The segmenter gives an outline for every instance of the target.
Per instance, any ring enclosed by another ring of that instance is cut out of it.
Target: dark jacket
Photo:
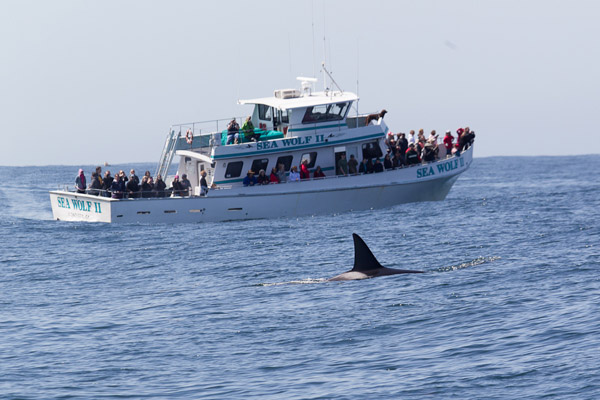
[[[161,179],[157,179],[154,185],[154,190],[156,193],[156,197],[165,197],[166,195],[166,191],[165,193],[166,186],[165,182]]]

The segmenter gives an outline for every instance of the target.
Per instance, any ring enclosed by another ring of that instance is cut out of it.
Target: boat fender
[[[186,132],[186,142],[191,145],[193,141],[193,137],[191,129],[188,129]]]

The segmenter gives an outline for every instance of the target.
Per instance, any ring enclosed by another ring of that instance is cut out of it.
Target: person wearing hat
[[[293,166],[291,169],[288,180],[289,180],[289,182],[299,181],[300,179],[300,174],[299,174],[297,166]]]
[[[253,186],[257,184],[257,179],[256,179],[254,171],[250,170],[247,172],[247,176],[243,179],[243,186]]]
[[[172,189],[171,187],[172,193],[172,197],[177,196],[181,196],[182,188],[181,184],[179,180],[179,176],[177,173],[174,178],[172,182]]]
[[[454,138],[452,135],[450,130],[447,130],[445,136],[443,140],[444,147],[446,151],[446,156],[450,156],[452,151]]]
[[[408,150],[406,152],[406,162],[409,166],[417,164],[421,162],[418,153],[415,149],[415,144],[410,142]]]

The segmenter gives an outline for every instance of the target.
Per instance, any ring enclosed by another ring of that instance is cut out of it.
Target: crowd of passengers
[[[336,175],[344,176],[362,174],[377,173],[393,169],[420,164],[424,162],[432,162],[455,155],[459,156],[461,152],[469,148],[473,142],[476,134],[468,127],[458,129],[456,143],[452,134],[448,129],[440,144],[438,136],[435,130],[431,131],[429,137],[425,139],[424,130],[420,129],[416,138],[414,129],[410,131],[407,139],[404,132],[396,135],[389,133],[385,141],[387,152],[382,161],[380,158],[365,158],[359,163],[352,154],[348,161],[344,152],[336,163]],[[256,176],[255,171],[249,170],[243,181],[243,186],[249,186],[300,181],[310,179],[309,162],[305,158],[298,167],[293,165],[287,177],[283,163],[273,168],[268,176],[263,168]],[[320,166],[317,166],[313,173],[313,180],[326,177]]]
[[[99,165],[91,175],[91,182],[86,185],[86,178],[83,170],[81,168],[75,181],[75,188],[78,193],[85,193],[93,195],[100,195],[116,199],[131,198],[143,198],[185,196],[191,195],[191,183],[187,178],[187,174],[182,174],[181,178],[176,174],[169,189],[159,173],[155,180],[147,170],[141,180],[135,173],[135,169],[131,169],[129,178],[122,169],[113,177],[108,169],[102,176],[102,169]],[[208,187],[206,179],[206,171],[202,171],[201,182],[201,195],[205,195],[208,191]]]

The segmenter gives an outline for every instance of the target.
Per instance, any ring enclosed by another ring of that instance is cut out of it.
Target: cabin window
[[[234,161],[236,162],[232,162],[228,163],[225,173],[225,178],[235,178],[240,176],[242,171],[243,163],[242,161]]]
[[[293,158],[294,157],[290,155],[288,156],[282,156],[277,159],[277,163],[276,165],[282,164],[284,165],[284,169],[285,171],[289,171],[290,170]]]
[[[362,150],[363,158],[367,159],[376,158],[382,157],[383,153],[382,152],[378,142],[376,141],[372,141],[374,142],[363,143],[362,146]]]
[[[260,104],[258,104],[258,111],[259,119],[265,121],[271,121],[272,119],[272,111],[271,107],[266,105]]]
[[[311,152],[309,153],[302,154],[301,163],[304,162],[305,159],[308,160],[307,168],[313,168],[316,162],[317,156],[317,152]]]
[[[278,111],[279,115],[279,119],[280,123],[289,123],[289,117],[288,110],[282,110]]]
[[[261,169],[266,171],[267,173],[268,158],[263,158],[265,159],[257,159],[252,162],[251,170],[255,172],[255,174],[258,174]]]
[[[321,105],[310,107],[308,107],[303,118],[302,123],[306,124],[311,123],[317,123],[321,122],[342,120],[345,116],[348,109],[349,103],[334,103],[336,104]]]

